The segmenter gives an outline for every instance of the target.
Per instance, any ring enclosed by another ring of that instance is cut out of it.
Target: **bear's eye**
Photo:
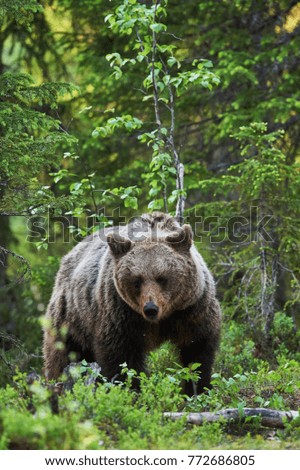
[[[140,278],[135,278],[133,282],[134,288],[137,290],[139,290],[141,286],[142,282],[142,279]]]
[[[166,277],[160,276],[156,278],[156,281],[159,285],[164,286],[166,285],[168,281]]]

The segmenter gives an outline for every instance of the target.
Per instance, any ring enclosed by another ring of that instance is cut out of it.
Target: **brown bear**
[[[70,353],[75,351],[78,360],[85,359],[90,362],[96,361],[101,367],[102,375],[111,380],[119,376],[122,364],[126,362],[128,367],[140,372],[145,370],[146,354],[168,340],[178,347],[183,367],[196,362],[201,363],[200,378],[198,384],[186,383],[185,392],[190,395],[202,392],[204,388],[210,386],[211,371],[220,336],[221,313],[212,276],[193,243],[193,234],[190,225],[180,226],[172,216],[154,212],[135,219],[125,227],[116,227],[103,230],[83,240],[63,258],[57,277],[46,315],[48,325],[45,329],[44,343],[45,372],[48,379],[56,379],[70,361]]]

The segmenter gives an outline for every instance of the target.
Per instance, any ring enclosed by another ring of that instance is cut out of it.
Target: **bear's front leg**
[[[128,369],[134,369],[138,373],[146,371],[145,362],[145,353],[140,344],[136,344],[134,340],[130,341],[119,341],[118,344],[105,344],[102,338],[101,343],[96,345],[94,349],[97,362],[101,368],[101,374],[109,380],[112,381],[122,381],[126,380],[126,375],[121,374],[123,364],[126,363]],[[132,382],[132,388],[139,391],[139,379],[134,378]]]
[[[44,344],[43,349],[44,353],[45,375],[48,380],[57,379],[62,373],[64,369],[67,365],[69,361],[68,358],[68,353],[65,347],[59,347],[62,343],[58,344],[59,338],[55,337],[48,331],[46,331],[44,337]]]
[[[187,367],[192,363],[200,363],[200,375],[199,379],[197,383],[195,383],[190,380],[185,382],[184,392],[189,396],[197,395],[204,392],[206,388],[211,388],[211,375],[215,354],[216,349],[212,342],[207,340],[202,340],[200,341],[195,341],[181,348],[180,353],[182,363],[183,367]]]

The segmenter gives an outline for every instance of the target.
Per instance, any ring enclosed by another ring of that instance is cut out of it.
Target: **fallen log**
[[[273,428],[284,428],[286,422],[289,422],[300,416],[298,411],[291,410],[287,411],[280,411],[272,409],[262,408],[244,408],[240,409],[234,408],[229,409],[225,409],[214,412],[199,412],[195,413],[173,412],[165,412],[164,416],[173,420],[181,419],[185,417],[188,424],[201,425],[205,423],[209,423],[223,420],[231,422],[238,422],[245,421],[246,418],[251,417],[249,418],[259,417],[260,419],[261,426]]]

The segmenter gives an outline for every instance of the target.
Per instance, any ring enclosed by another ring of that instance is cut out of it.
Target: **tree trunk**
[[[274,320],[276,304],[275,302],[279,270],[279,254],[278,250],[279,246],[278,237],[273,227],[271,225],[267,233],[262,226],[260,231],[260,227],[258,227],[260,242],[260,271],[261,281],[260,306],[261,318],[263,322],[263,348],[266,355],[270,357],[272,350],[272,336],[271,332]],[[260,216],[260,220],[263,221],[269,215],[270,211],[264,194],[261,195]]]
[[[11,240],[12,235],[11,234],[10,226],[9,221],[9,216],[0,216],[0,251],[0,293],[6,287],[8,283],[7,270],[7,259],[8,255],[5,250],[1,250],[1,247],[6,248]]]

